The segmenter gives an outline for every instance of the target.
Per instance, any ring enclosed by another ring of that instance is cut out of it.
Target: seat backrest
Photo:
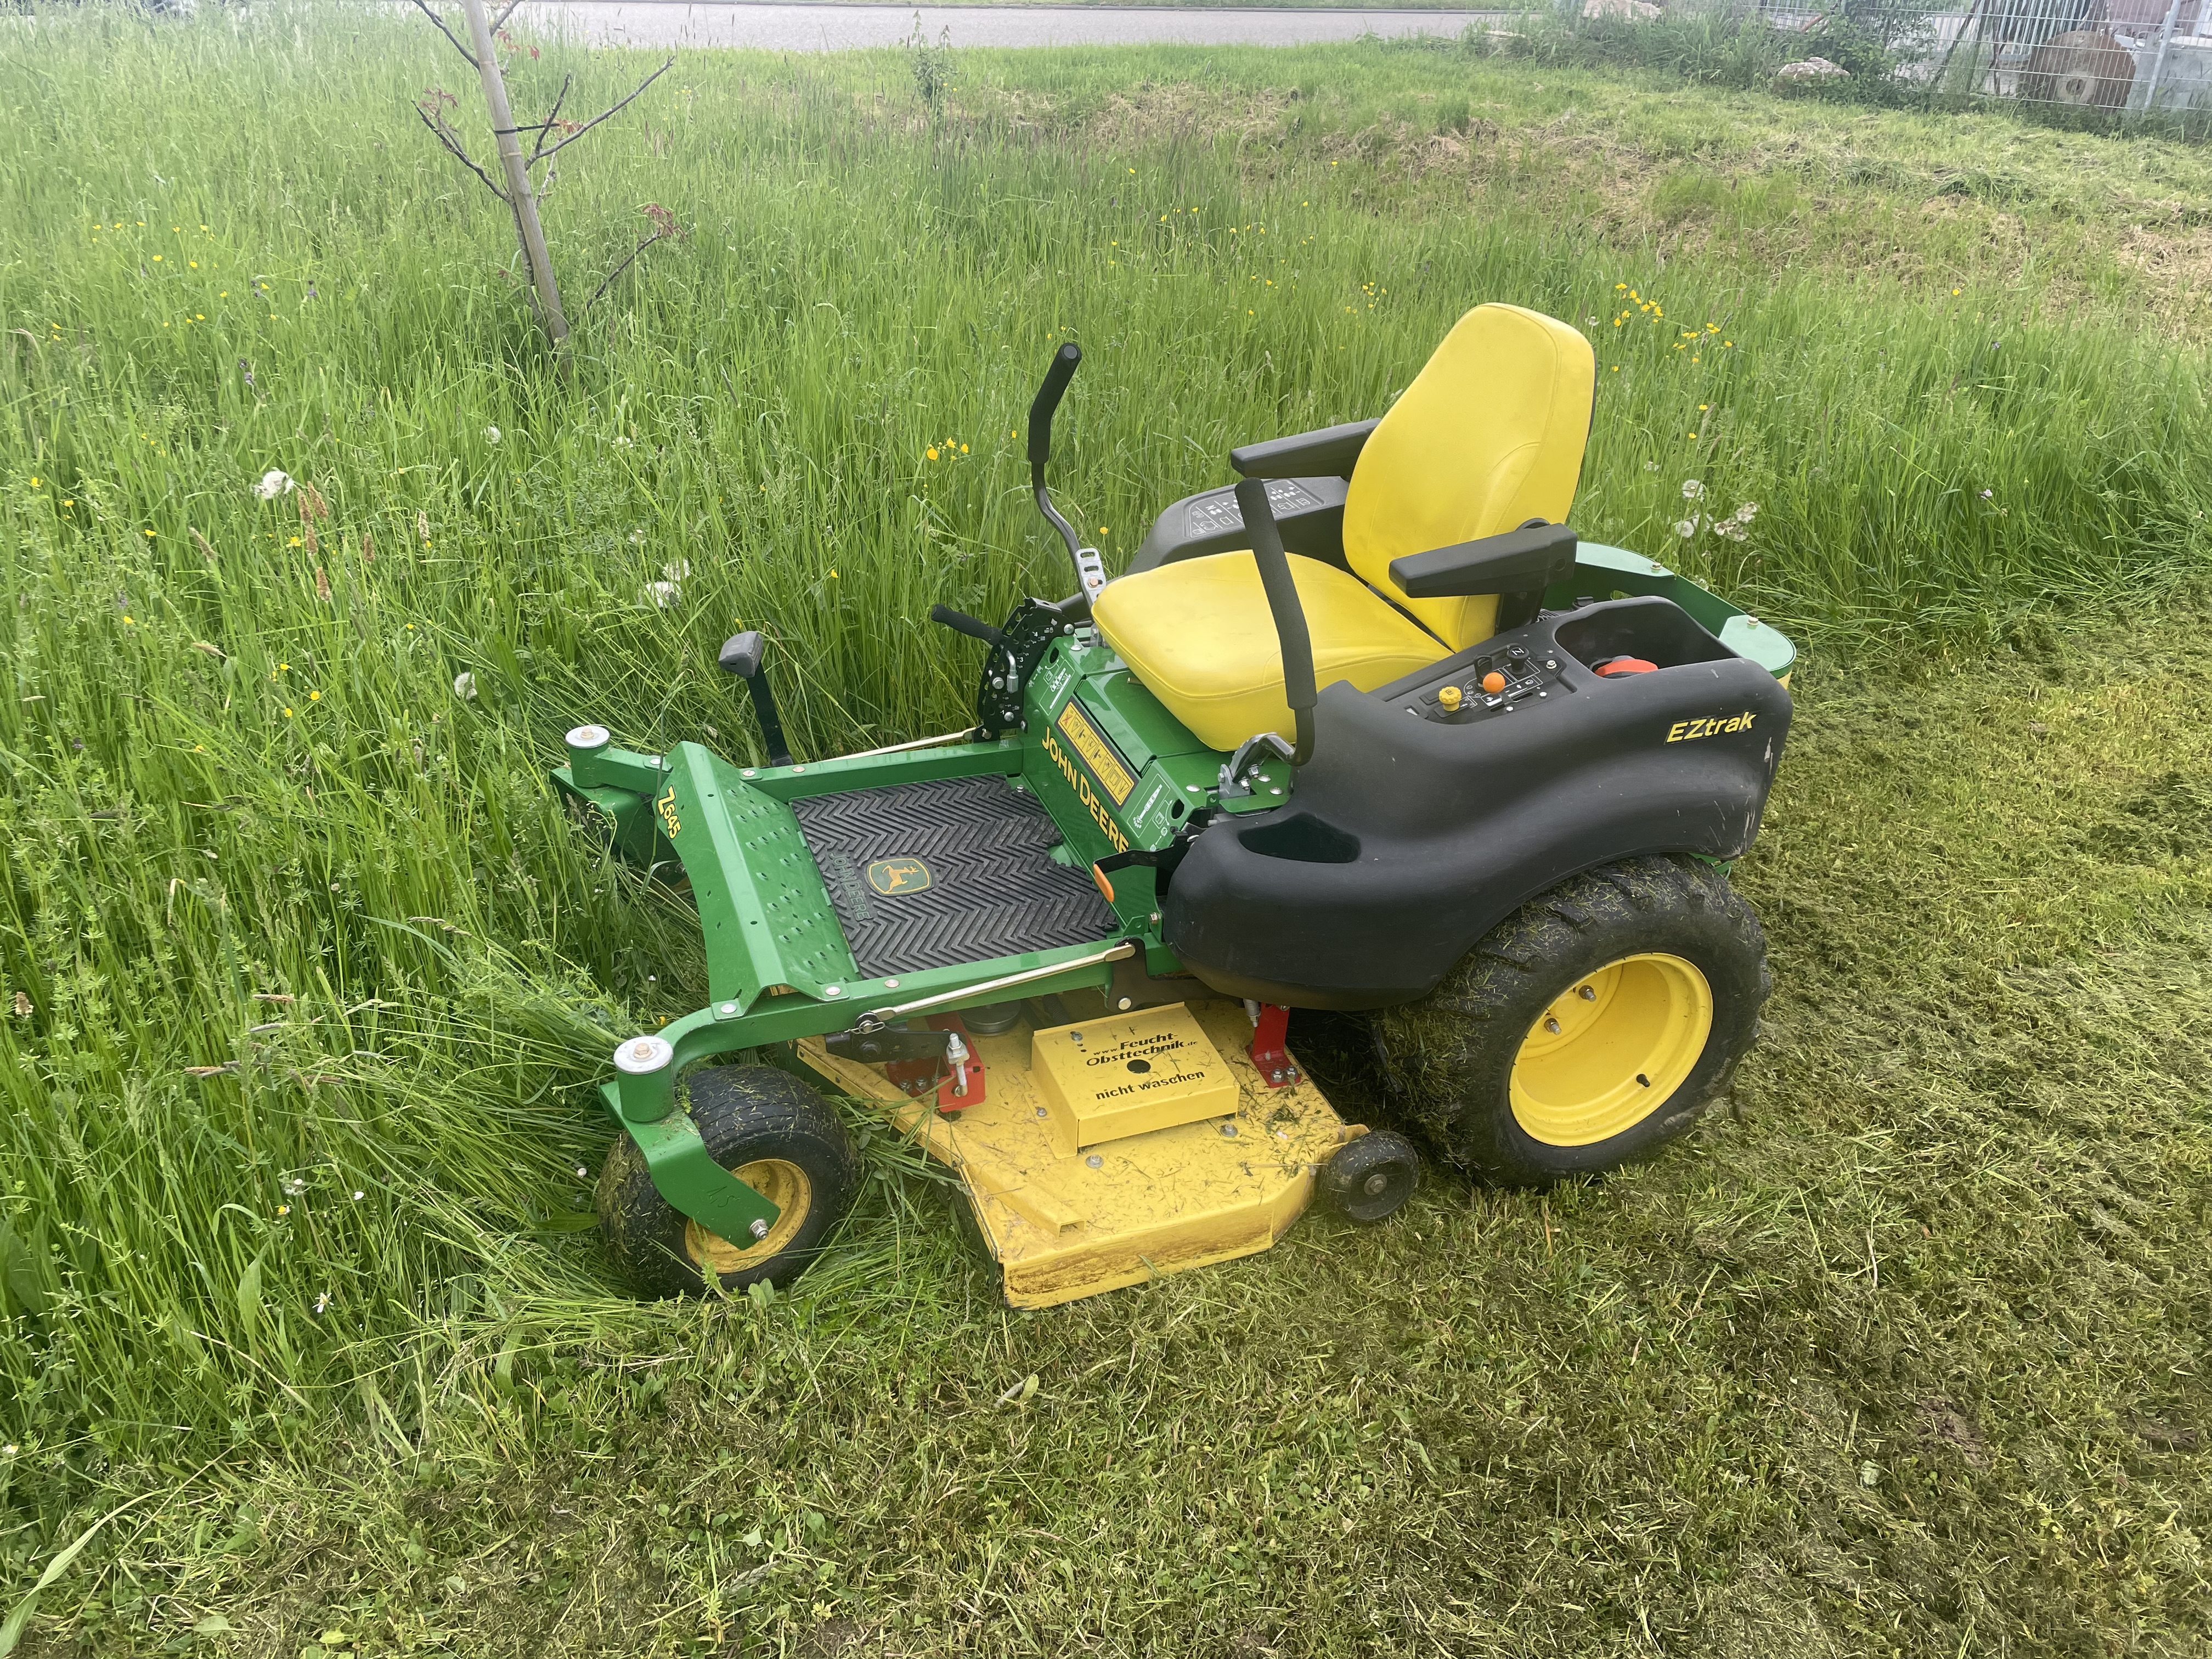
[[[1594,350],[1580,332],[1563,322],[1522,307],[1492,302],[1467,312],[1365,441],[1350,482],[1343,523],[1345,554],[1358,575],[1407,609],[1454,650],[1475,643],[1493,633],[1498,596],[1409,599],[1389,577],[1394,559],[1514,529],[1532,517],[1565,523],[1575,495],[1592,416],[1595,380]]]

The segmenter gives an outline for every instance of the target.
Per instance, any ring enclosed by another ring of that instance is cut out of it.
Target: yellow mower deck
[[[1040,1308],[1268,1249],[1310,1201],[1316,1169],[1364,1127],[1344,1125],[1321,1091],[1308,1081],[1269,1089],[1245,1053],[1252,1029],[1240,1004],[1212,1000],[1116,1016],[1105,1012],[1038,1034],[1025,1023],[1006,1034],[970,1039],[986,1069],[985,1099],[951,1116],[939,1113],[935,1091],[913,1099],[875,1067],[830,1054],[820,1037],[797,1045],[805,1062],[849,1094],[872,1103],[963,1179],[982,1234],[1003,1269],[1006,1299],[1016,1308]],[[1128,1078],[1130,1093],[1085,1087],[1089,1073]],[[1174,1070],[1134,1070],[1124,1056]],[[1032,1053],[1047,1060],[1046,1071],[1032,1071]]]

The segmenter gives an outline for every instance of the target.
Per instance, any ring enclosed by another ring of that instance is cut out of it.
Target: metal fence
[[[1894,19],[1893,43],[1907,59],[1901,75],[1939,92],[2116,113],[2212,110],[2212,0],[1973,0],[1965,11],[1917,16],[1900,12],[1876,13],[1876,25]],[[1802,0],[1765,8],[1769,20],[1780,28],[1817,27],[1828,15],[1804,10]]]
[[[2212,106],[2212,6],[2203,0],[1985,0],[1959,16],[1934,19],[1937,33],[1927,58],[1928,74],[1940,89],[2111,112],[2188,109]]]

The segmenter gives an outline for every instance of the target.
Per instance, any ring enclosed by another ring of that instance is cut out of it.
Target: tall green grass
[[[701,994],[696,940],[679,907],[593,861],[541,784],[563,727],[588,717],[642,745],[698,737],[750,755],[755,738],[711,659],[726,633],[765,626],[795,743],[810,754],[945,730],[963,718],[969,648],[921,621],[933,599],[988,616],[1067,578],[1031,514],[1013,429],[1054,341],[1085,343],[1054,477],[1071,511],[1118,560],[1169,499],[1224,478],[1230,444],[1382,411],[1465,307],[1504,299],[1583,322],[1598,352],[1600,391],[1577,527],[1679,564],[1832,655],[1969,651],[2202,576],[2212,461],[2203,353],[2131,325],[2124,298],[2062,313],[2035,267],[1897,283],[1877,256],[1807,269],[1600,234],[1530,149],[1460,163],[1389,111],[1455,94],[1496,112],[1516,71],[1369,48],[1190,61],[1155,52],[972,59],[945,113],[926,112],[895,55],[821,62],[698,54],[564,161],[547,214],[579,328],[565,372],[532,328],[501,207],[434,149],[409,102],[467,73],[424,28],[381,11],[207,9],[186,21],[99,10],[12,20],[0,59],[0,517],[9,694],[0,701],[0,1276],[6,1433],[65,1472],[232,1442],[305,1445],[388,1386],[428,1390],[457,1352],[691,1320],[610,1295],[584,1220],[585,1176],[605,1140],[588,1088],[612,1036],[690,1006]],[[529,106],[574,73],[573,108],[617,95],[640,64],[551,40],[514,77]],[[689,228],[583,310],[655,201]],[[252,488],[271,468],[313,487],[327,517]],[[1705,520],[1757,504],[1741,542]]]

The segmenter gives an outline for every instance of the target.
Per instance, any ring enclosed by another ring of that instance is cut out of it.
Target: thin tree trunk
[[[537,200],[510,106],[483,0],[461,0],[507,187],[507,193],[514,217],[542,319],[556,350],[564,351],[568,333],[538,211]]]

